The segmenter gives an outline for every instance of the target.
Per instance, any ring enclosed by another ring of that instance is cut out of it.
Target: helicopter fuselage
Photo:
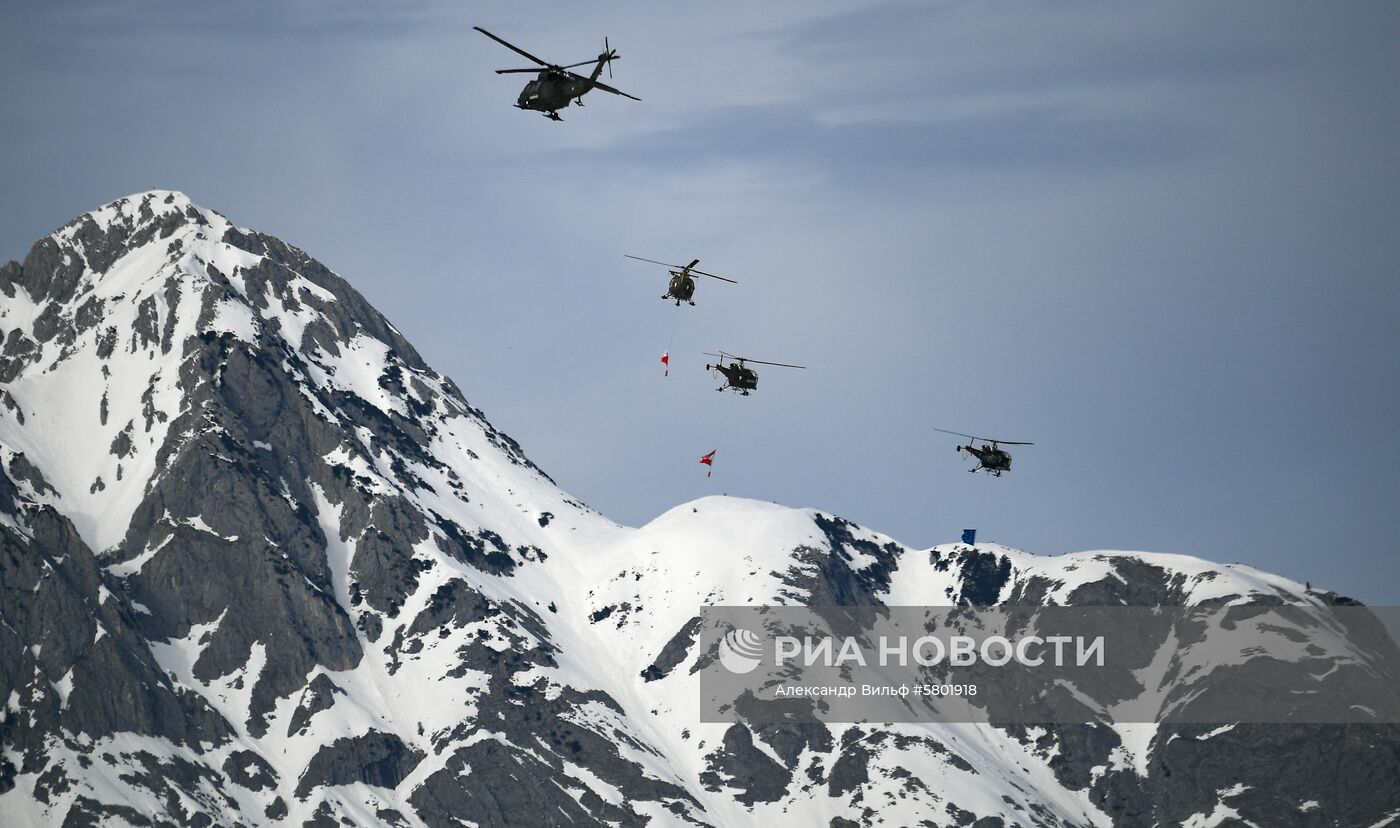
[[[995,446],[985,444],[980,448],[970,445],[958,447],[960,451],[966,451],[975,457],[979,463],[977,470],[984,470],[999,476],[1001,472],[1011,470],[1011,457],[1007,452]]]
[[[693,305],[693,297],[695,290],[695,281],[686,272],[672,271],[667,293],[663,298],[675,299],[677,303],[688,302]]]
[[[729,388],[737,390],[743,395],[748,395],[750,391],[757,389],[758,376],[754,370],[738,363],[732,363],[725,365],[721,363],[706,367],[720,372],[725,377],[727,385],[718,390]]]
[[[594,84],[588,79],[544,68],[539,74],[536,79],[527,83],[516,102],[518,108],[552,114],[572,103],[594,88]]]

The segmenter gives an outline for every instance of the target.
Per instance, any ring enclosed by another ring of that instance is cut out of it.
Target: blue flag
[[[963,530],[961,539],[963,544],[975,545],[976,529],[966,529]]]

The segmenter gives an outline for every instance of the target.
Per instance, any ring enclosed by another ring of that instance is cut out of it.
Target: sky
[[[0,260],[22,257],[34,241],[78,214],[129,193],[163,187],[305,249],[350,281],[566,490],[618,521],[637,526],[694,497],[723,493],[834,512],[918,548],[956,540],[962,530],[1043,555],[1104,548],[1176,552],[1256,566],[1377,604],[1400,604],[1400,157],[1399,4],[1018,2],[520,3],[480,2],[4,3],[0,45]],[[472,30],[478,24],[548,60],[573,63],[597,55],[606,36],[620,54],[611,82],[641,102],[594,92],[557,123],[511,107],[528,75],[495,75],[523,60]],[[937,427],[1023,442],[1008,476],[975,475]],[[764,369],[755,395],[718,394],[702,352],[718,350],[809,367]],[[666,272],[622,256],[686,262],[739,281],[700,283],[694,309],[662,302]],[[717,449],[712,479],[697,459]]]

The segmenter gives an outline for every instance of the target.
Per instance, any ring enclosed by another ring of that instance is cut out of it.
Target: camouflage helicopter
[[[621,57],[608,44],[605,37],[605,51],[596,58],[565,66],[550,64],[480,27],[472,27],[477,31],[544,68],[496,69],[497,74],[518,73],[538,73],[536,79],[528,82],[517,99],[516,108],[538,111],[554,121],[563,121],[557,111],[573,103],[583,106],[582,96],[596,88],[635,100],[641,99],[599,81],[603,66],[607,66],[611,78],[611,62]],[[596,63],[588,78],[567,70],[592,63]]]
[[[683,302],[687,302],[692,306],[696,305],[693,298],[696,286],[692,275],[703,275],[726,282],[737,284],[736,280],[706,272],[695,270],[694,267],[699,261],[698,257],[687,265],[675,265],[626,254],[623,255],[628,258],[660,265],[670,268],[671,277],[667,292],[660,298],[667,299],[674,299],[677,307]]]
[[[999,444],[1010,445],[1032,445],[1034,443],[999,440],[969,435],[935,428],[936,431],[966,438],[970,441],[967,445],[956,447],[959,453],[967,452],[978,461],[978,466],[968,470],[971,473],[986,471],[999,478],[1003,472],[1011,470],[1011,457],[1009,453],[999,448]],[[984,441],[980,449],[972,443],[978,440]]]
[[[722,361],[713,365],[707,364],[706,369],[723,375],[727,383],[716,390],[721,391],[732,389],[737,390],[743,396],[748,396],[752,390],[756,390],[758,379],[757,373],[751,368],[747,367],[745,363],[751,363],[793,368],[804,369],[805,366],[763,361],[728,354],[722,351],[717,354],[708,352],[704,355],[718,357]],[[732,360],[728,365],[723,364],[724,359]]]

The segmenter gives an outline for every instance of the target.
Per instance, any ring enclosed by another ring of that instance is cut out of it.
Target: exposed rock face
[[[396,735],[375,731],[370,731],[364,735],[339,739],[321,749],[308,765],[297,786],[297,797],[304,800],[316,786],[345,785],[357,782],[389,789],[396,788],[403,780],[423,759],[423,753],[408,748]]]
[[[1162,825],[1236,818],[1260,824],[1372,825],[1400,810],[1400,735],[1393,726],[1190,728],[704,725],[697,723],[698,607],[706,603],[870,606],[909,604],[1196,604],[1242,599],[1263,603],[1344,602],[1271,576],[1175,556],[1105,553],[1043,559],[995,547],[913,550],[834,516],[724,498],[697,500],[635,530],[617,526],[563,493],[346,283],[302,251],[195,206],[178,193],[152,192],[123,199],[73,221],[0,270],[0,621],[0,812],[17,824],[743,825],[747,824]]]

